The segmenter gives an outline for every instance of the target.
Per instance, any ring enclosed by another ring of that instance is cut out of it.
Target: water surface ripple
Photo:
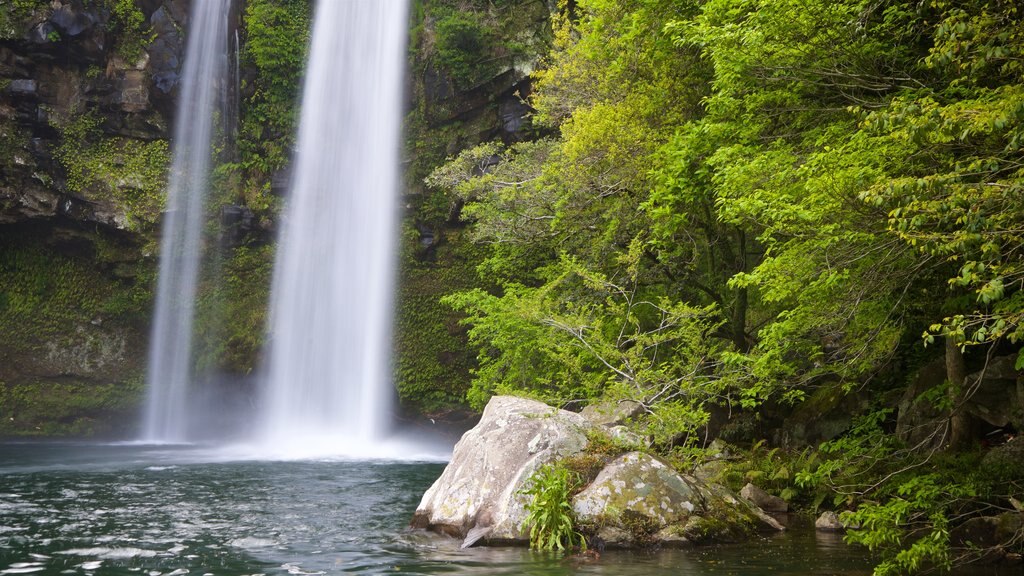
[[[350,573],[373,574],[540,574],[862,575],[871,573],[862,552],[804,530],[751,544],[650,553],[607,551],[598,562],[590,562],[513,548],[459,550],[456,541],[405,528],[424,490],[439,476],[444,464],[331,460],[307,461],[217,461],[217,450],[194,447],[39,443],[0,443],[0,574],[71,574],[222,575]]]

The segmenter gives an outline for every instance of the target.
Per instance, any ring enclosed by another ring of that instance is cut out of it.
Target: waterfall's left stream
[[[147,396],[143,426],[143,440],[156,442],[180,442],[188,440],[190,429],[189,389],[193,376],[193,320],[202,249],[202,233],[204,225],[213,140],[227,75],[228,21],[231,0],[195,0],[192,4],[185,60],[182,72],[173,140],[173,159],[168,188],[166,212],[163,219],[156,309],[152,329],[147,380]]]

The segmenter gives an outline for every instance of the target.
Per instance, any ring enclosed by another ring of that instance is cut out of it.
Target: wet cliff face
[[[186,12],[182,0],[150,4],[148,13],[134,4],[111,0],[65,0],[51,3],[17,1],[4,9],[7,27],[0,43],[0,130],[3,134],[0,149],[0,224],[59,219],[117,230],[145,233],[154,227],[161,205],[162,185],[168,158],[168,127],[183,47],[181,33]]]
[[[409,98],[406,126],[405,170],[406,184],[404,232],[396,326],[396,387],[408,413],[425,412],[438,416],[464,403],[474,357],[467,345],[459,314],[439,302],[443,295],[481,285],[476,272],[484,251],[468,241],[459,218],[460,205],[443,193],[425,188],[422,179],[452,155],[487,140],[500,140],[507,143],[535,138],[540,135],[529,119],[530,74],[551,43],[550,14],[554,3],[541,0],[503,0],[487,1],[421,0],[413,2],[410,43]]]
[[[61,0],[53,2],[14,0],[0,8],[0,413],[0,433],[90,434],[114,431],[133,409],[141,386],[151,289],[155,264],[154,249],[168,160],[170,115],[183,48],[181,30],[186,25],[187,1],[135,2],[115,0]]]
[[[0,5],[0,435],[130,433],[142,391],[155,275],[159,222],[170,155],[170,141],[189,13],[189,0],[11,0]],[[417,0],[412,3],[405,157],[405,217],[396,336],[396,384],[406,412],[438,411],[461,405],[472,362],[457,315],[439,303],[440,296],[474,285],[480,250],[463,239],[456,204],[423,186],[422,179],[448,156],[490,138],[513,141],[537,136],[528,119],[529,72],[549,42],[548,3],[540,0]],[[239,0],[235,7],[237,71],[225,149],[218,154],[206,247],[218,265],[203,275],[197,307],[197,363],[199,372],[244,376],[259,367],[272,265],[275,223],[288,176],[287,169],[312,0]]]

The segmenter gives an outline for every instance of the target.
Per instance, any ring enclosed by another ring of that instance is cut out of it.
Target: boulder
[[[541,465],[582,452],[588,444],[586,431],[594,427],[578,414],[553,408],[537,401],[509,396],[495,396],[488,403],[477,426],[465,433],[456,445],[450,462],[438,480],[427,490],[415,512],[412,525],[467,539],[465,546],[480,538],[491,543],[526,543],[529,534],[521,528],[527,514],[525,508],[528,499],[520,493],[529,478]]]
[[[1012,426],[1018,430],[1024,429],[1024,372],[1015,369],[1016,355],[993,358],[984,369],[967,376],[967,386],[976,386],[976,389],[967,402],[965,407],[968,413],[996,427]]]
[[[982,460],[982,464],[985,469],[1002,468],[1020,476],[1024,476],[1024,439],[1018,436],[1011,439],[1004,444],[993,448],[986,453]]]
[[[1006,559],[1009,545],[1024,532],[1024,513],[1018,512],[1006,512],[996,516],[977,517],[971,518],[950,530],[949,539],[951,547],[969,549],[977,555],[976,561],[985,564],[1000,562]]]
[[[835,438],[850,428],[855,416],[868,408],[872,399],[867,393],[859,390],[848,391],[843,383],[827,383],[816,390],[803,402],[796,407],[775,433],[775,443],[780,445],[795,446],[815,445]]]
[[[521,493],[532,474],[543,464],[582,454],[588,446],[588,434],[605,430],[590,423],[579,414],[559,410],[533,400],[497,395],[487,405],[479,423],[456,444],[450,464],[424,495],[414,515],[411,526],[432,530],[463,539],[463,547],[481,541],[490,544],[527,544],[528,532],[524,527],[528,497]],[[594,532],[611,546],[673,546],[710,541],[736,541],[761,530],[784,530],[780,524],[756,506],[720,486],[679,474],[658,458],[639,452],[629,452],[611,461],[599,472],[594,480],[571,501],[581,529]]]
[[[815,529],[819,531],[828,532],[842,532],[846,530],[846,526],[841,520],[838,514],[833,511],[825,511],[815,520]]]
[[[597,426],[613,427],[626,423],[637,416],[643,411],[643,407],[640,403],[630,400],[622,400],[615,402],[602,402],[586,406],[579,414],[589,422]]]
[[[740,491],[740,495],[763,510],[769,512],[783,513],[788,512],[788,503],[780,497],[768,493],[751,483],[747,483]]]
[[[937,447],[944,438],[944,430],[948,421],[948,414],[939,408],[927,397],[926,392],[942,384],[946,378],[945,360],[941,357],[925,365],[919,370],[899,401],[896,434],[898,438],[908,446],[919,450],[926,451]]]
[[[678,474],[670,467],[652,456],[638,452],[630,452],[609,463],[589,486],[573,498],[573,508],[579,523],[592,529],[610,546],[658,545],[675,546],[714,540],[739,540],[757,530],[782,530],[783,527],[752,505],[738,499],[721,486],[707,485],[694,478]]]

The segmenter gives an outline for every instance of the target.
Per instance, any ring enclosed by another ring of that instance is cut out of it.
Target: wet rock
[[[119,74],[116,90],[111,99],[111,103],[117,105],[126,112],[140,112],[148,109],[150,104],[148,87],[149,81],[145,72],[141,70],[125,70]]]
[[[1024,372],[1015,369],[1016,354],[1013,355],[993,358],[984,369],[968,375],[967,384],[975,389],[965,407],[968,413],[996,427],[1012,426],[1018,430],[1024,430]]]
[[[813,445],[833,439],[849,429],[855,415],[868,408],[871,399],[865,394],[847,391],[841,383],[831,383],[823,386],[813,393],[788,416],[776,434],[776,443],[782,445]]]
[[[73,2],[69,2],[61,5],[54,10],[49,20],[63,35],[74,37],[90,31],[103,21],[99,14]]]
[[[55,39],[59,39],[59,33],[54,25],[48,21],[40,23],[33,27],[29,35],[29,41],[38,45],[44,45],[53,43]]]
[[[828,532],[844,532],[847,527],[840,519],[838,514],[833,511],[825,511],[815,520],[815,529],[819,531]]]
[[[952,547],[969,549],[978,554],[978,561],[988,564],[1000,562],[1006,559],[1007,553],[1005,546],[1024,532],[1024,514],[1017,512],[1007,512],[996,516],[977,517],[972,518],[950,530],[949,540]]]
[[[740,495],[767,512],[774,512],[783,513],[788,512],[788,503],[780,497],[768,493],[751,483],[747,483],[740,491]]]
[[[533,472],[543,464],[579,453],[587,446],[586,430],[593,427],[579,414],[556,409],[534,400],[505,396],[495,396],[489,401],[477,426],[467,432],[456,445],[450,462],[440,477],[423,496],[412,521],[413,527],[429,529],[460,538],[466,538],[472,530],[474,537],[493,543],[526,543],[529,534],[521,528],[526,516],[526,498],[520,492]]]
[[[896,434],[899,439],[908,446],[920,450],[930,450],[938,446],[943,441],[943,432],[947,423],[947,414],[938,408],[925,396],[925,392],[942,384],[946,378],[946,370],[943,358],[938,358],[921,368],[899,401]]]
[[[695,478],[678,474],[670,467],[652,456],[638,452],[630,452],[608,464],[591,484],[573,499],[574,512],[581,523],[595,527],[599,537],[612,546],[645,546],[649,545],[676,546],[699,542],[740,540],[759,530],[783,530],[782,526],[748,503],[738,499],[723,487],[705,484]]]
[[[249,207],[234,205],[222,206],[220,215],[221,229],[221,247],[236,247],[242,244],[246,237],[255,231],[255,215]]]
[[[155,38],[146,48],[150,61],[149,66],[154,90],[160,95],[170,95],[179,82],[180,72],[184,48],[183,39],[179,28],[165,7],[159,7],[150,18],[150,25]]]
[[[9,82],[7,89],[10,93],[23,96],[32,96],[36,94],[38,87],[37,81],[33,79],[16,79]]]
[[[580,413],[585,419],[596,426],[612,427],[624,424],[642,413],[643,407],[640,403],[630,400],[624,400],[615,402],[602,402],[586,406]]]

